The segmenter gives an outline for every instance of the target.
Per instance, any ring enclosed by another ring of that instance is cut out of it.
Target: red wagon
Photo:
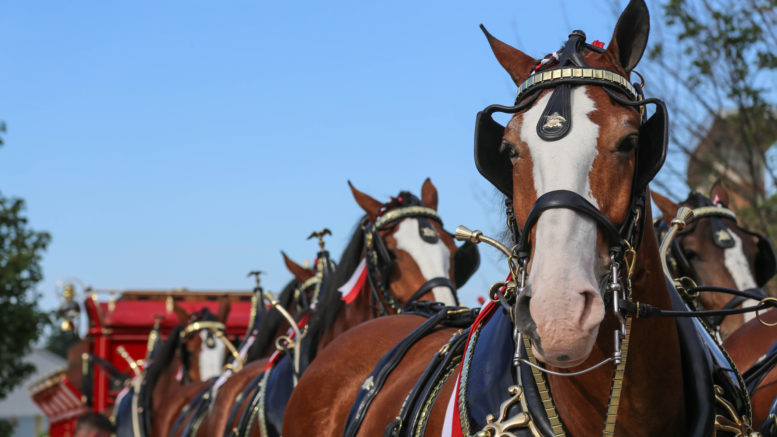
[[[86,411],[97,411],[109,416],[117,395],[140,368],[146,355],[150,334],[154,325],[158,324],[161,337],[165,338],[179,322],[173,311],[174,303],[188,312],[200,311],[204,306],[216,314],[221,296],[228,296],[231,306],[226,325],[226,336],[237,343],[245,334],[253,315],[254,293],[246,291],[124,291],[116,299],[100,300],[94,292],[84,300],[84,307],[88,322],[88,330],[85,338],[68,351],[68,368],[53,373],[32,384],[30,390],[32,398],[48,418],[51,437],[63,437],[72,435],[78,417]]]

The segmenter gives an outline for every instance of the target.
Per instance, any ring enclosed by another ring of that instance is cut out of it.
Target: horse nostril
[[[557,357],[557,361],[562,362],[566,362],[571,360],[571,357],[568,355],[563,354],[565,355],[560,355]]]

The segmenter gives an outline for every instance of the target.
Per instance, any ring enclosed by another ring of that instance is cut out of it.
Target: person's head
[[[78,420],[73,437],[110,437],[115,431],[114,426],[108,418],[101,414],[94,412],[89,412],[82,415]]]

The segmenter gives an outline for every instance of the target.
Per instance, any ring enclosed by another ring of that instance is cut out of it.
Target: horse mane
[[[185,324],[178,324],[159,347],[151,364],[146,371],[145,380],[145,390],[140,393],[141,399],[141,405],[146,405],[149,409],[151,406],[152,396],[153,390],[162,374],[170,365],[176,354],[180,341],[180,334],[185,327]]]
[[[688,196],[687,199],[680,203],[688,205],[692,208],[696,208],[706,206],[713,206],[713,202],[707,197],[700,193],[696,191],[691,191]]]
[[[256,339],[249,349],[246,356],[246,362],[254,361],[263,357],[267,349],[271,347],[278,329],[285,320],[277,310],[271,309],[263,315],[259,323],[257,331],[258,333]],[[289,308],[294,297],[294,293],[299,284],[298,280],[292,278],[283,289],[278,297],[279,303],[285,308]]]
[[[341,294],[337,289],[349,280],[360,263],[364,245],[364,234],[361,229],[361,219],[355,227],[352,237],[342,254],[334,272],[329,280],[324,281],[319,299],[315,309],[312,313],[309,325],[308,337],[310,341],[312,357],[314,356],[322,336],[334,323],[344,305]]]

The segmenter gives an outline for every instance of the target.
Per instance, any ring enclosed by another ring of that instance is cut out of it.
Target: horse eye
[[[508,156],[511,160],[515,160],[519,157],[519,153],[518,152],[513,145],[505,140],[505,141],[502,142],[500,147],[500,151],[505,152],[509,155]]]
[[[694,252],[696,251],[688,250],[687,250],[683,252],[683,253],[687,260],[690,261],[694,259],[698,259],[699,257],[698,253]]]
[[[617,147],[617,151],[621,153],[630,153],[637,147],[638,143],[638,135],[630,135],[621,142]]]

